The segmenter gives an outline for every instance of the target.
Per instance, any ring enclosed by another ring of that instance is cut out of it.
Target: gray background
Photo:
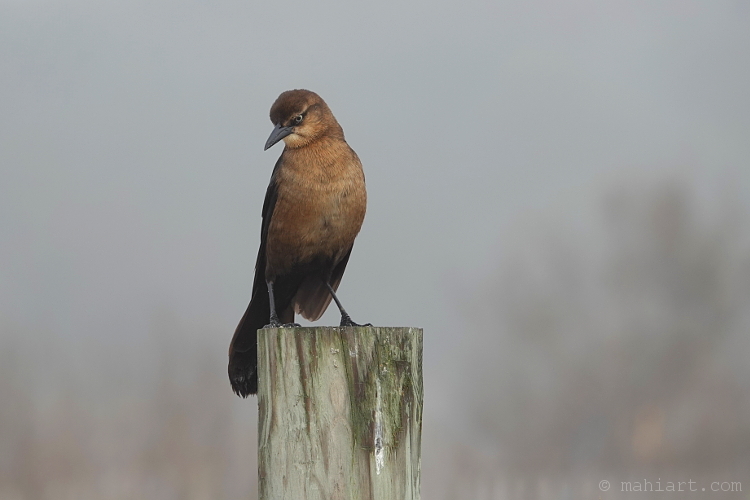
[[[369,196],[368,213],[341,287],[341,298],[356,321],[425,328],[425,405],[423,492],[425,498],[599,498],[599,479],[734,480],[750,490],[750,371],[747,366],[750,155],[750,5],[739,0],[374,2],[0,1],[0,499],[255,498],[256,402],[233,396],[225,375],[227,345],[249,299],[263,196],[280,147],[261,150],[271,128],[267,110],[281,90],[314,89],[328,102],[365,166]],[[337,324],[337,312],[329,309],[320,324]]]

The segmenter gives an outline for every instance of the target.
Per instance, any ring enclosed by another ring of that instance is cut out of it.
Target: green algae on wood
[[[413,328],[341,327],[263,329],[258,331],[259,409],[259,500],[293,499],[298,500],[416,500],[420,499],[421,433],[423,400],[422,365],[422,329]]]

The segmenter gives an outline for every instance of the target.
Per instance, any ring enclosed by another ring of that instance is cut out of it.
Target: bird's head
[[[343,139],[343,131],[323,99],[315,93],[307,90],[289,90],[281,94],[273,104],[270,111],[270,119],[275,126],[266,143],[264,150],[268,149],[276,143],[283,139],[287,147],[292,148],[304,147],[320,137],[328,135],[338,135]]]

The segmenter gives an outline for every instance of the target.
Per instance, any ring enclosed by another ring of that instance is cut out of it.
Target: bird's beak
[[[278,123],[274,128],[269,137],[265,145],[264,151],[268,149],[285,137],[289,135],[293,132],[293,127],[289,126],[282,126]]]

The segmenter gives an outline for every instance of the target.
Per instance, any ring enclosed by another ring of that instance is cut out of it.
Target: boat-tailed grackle
[[[286,145],[274,168],[263,204],[260,247],[258,251],[250,303],[236,329],[229,348],[229,377],[234,392],[243,397],[257,393],[257,330],[264,327],[293,326],[295,312],[310,321],[319,319],[333,298],[341,313],[341,326],[356,326],[335,295],[350,256],[355,238],[359,232],[365,215],[366,205],[365,178],[359,158],[345,141],[343,131],[327,105],[316,93],[306,90],[291,90],[282,93],[271,107],[270,117],[274,127],[265,145],[266,150],[282,139]]]

